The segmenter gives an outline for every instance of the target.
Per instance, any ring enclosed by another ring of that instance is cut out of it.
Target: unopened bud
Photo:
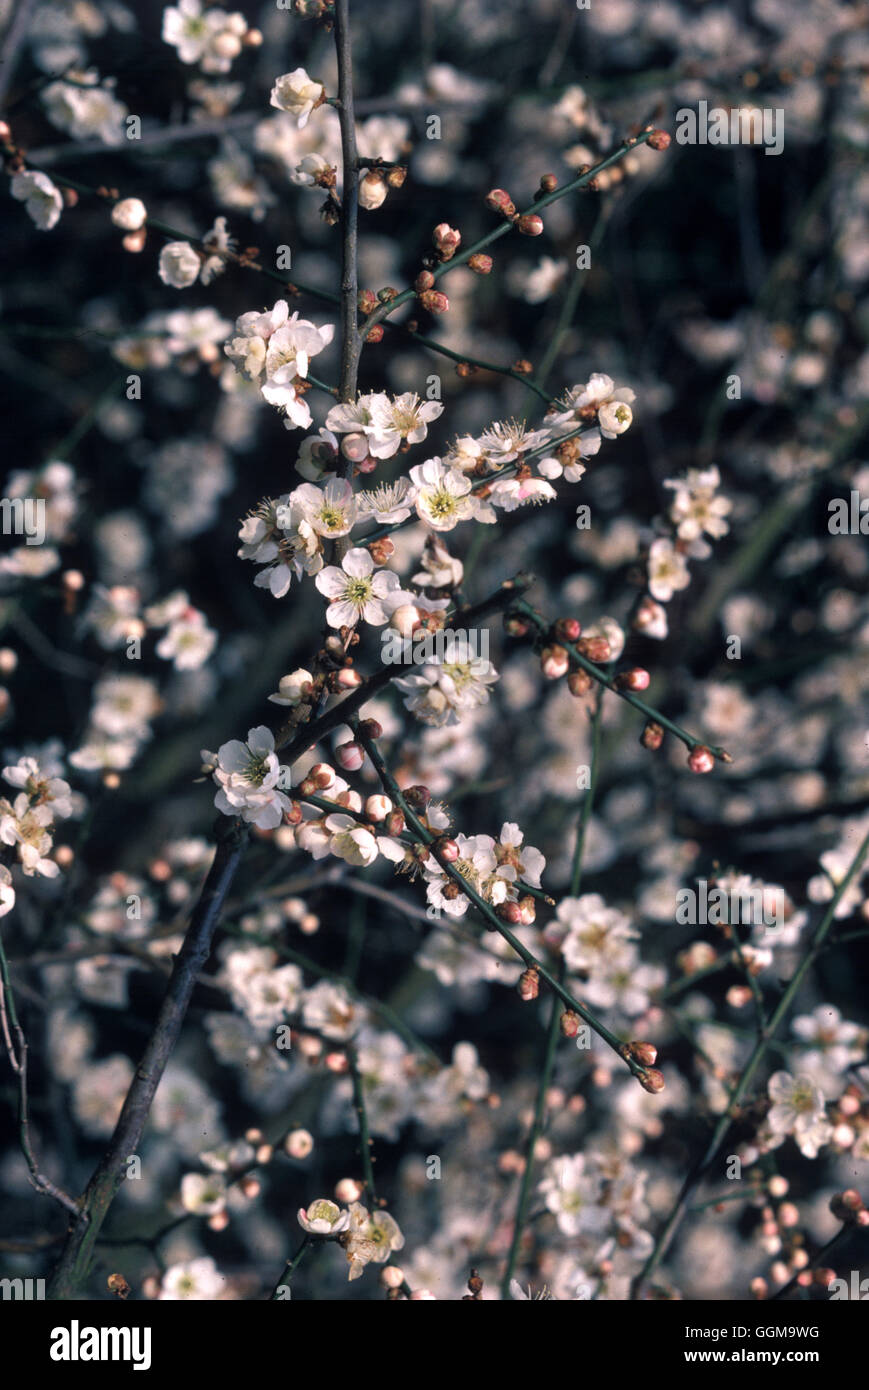
[[[521,910],[517,902],[509,901],[499,904],[495,909],[496,915],[504,922],[510,925],[521,925]]]
[[[652,1067],[657,1059],[657,1050],[655,1046],[649,1042],[645,1041],[631,1041],[629,1044],[629,1050],[634,1059],[642,1065],[646,1067]]]
[[[347,771],[357,771],[362,767],[365,755],[364,750],[360,744],[354,741],[349,741],[338,746],[335,751],[337,759],[342,768]]]
[[[403,814],[399,809],[394,809],[387,817],[385,826],[386,832],[389,836],[399,836],[405,829],[405,819]]]
[[[647,689],[650,683],[650,676],[648,671],[643,668],[635,667],[623,672],[616,676],[614,683],[617,689],[632,691],[642,691]]]
[[[568,1037],[575,1037],[578,1032],[581,1022],[580,1015],[571,1009],[567,1009],[560,1015],[560,1030],[563,1036]]]
[[[336,673],[334,678],[337,686],[343,690],[345,689],[350,690],[358,688],[362,683],[362,678],[359,673],[355,668],[350,667],[342,669]]]
[[[372,290],[363,290],[359,292],[357,299],[357,305],[359,312],[366,316],[373,312],[378,303],[377,297]]]
[[[363,719],[358,726],[358,731],[362,736],[371,740],[375,740],[383,736],[383,727],[376,719]]]
[[[535,237],[541,235],[544,229],[543,219],[538,214],[524,214],[517,219],[514,224],[516,230],[525,235]]]
[[[665,1087],[665,1081],[662,1073],[658,1069],[650,1068],[637,1078],[642,1086],[647,1092],[654,1094],[660,1093]]]
[[[515,215],[516,211],[515,205],[507,192],[502,189],[493,189],[486,195],[486,203],[493,211],[500,212],[504,217],[511,218]]]
[[[569,656],[565,648],[557,644],[545,647],[541,654],[541,668],[544,675],[547,679],[558,679],[566,675],[569,669]]]
[[[523,1001],[528,1002],[538,997],[539,991],[539,973],[536,966],[532,966],[525,970],[521,976],[518,985],[518,991]]]
[[[557,620],[554,626],[554,632],[556,637],[559,642],[569,642],[573,643],[577,642],[581,635],[581,625],[577,619],[571,617],[569,618],[561,618]]]
[[[395,550],[394,544],[385,536],[370,542],[367,547],[376,565],[384,565],[393,554]]]
[[[540,192],[545,195],[554,192],[558,186],[558,178],[553,172],[543,175],[540,181]]]
[[[404,791],[403,795],[405,800],[409,806],[418,811],[424,811],[430,802],[432,794],[428,787],[421,785],[414,785]]]
[[[447,295],[441,292],[431,289],[420,294],[419,299],[423,307],[431,313],[436,315],[446,313],[449,309],[449,301]]]
[[[657,151],[664,151],[671,145],[671,136],[666,131],[656,128],[648,138],[646,143],[653,149]]]
[[[365,813],[368,818],[376,823],[383,821],[392,809],[392,800],[383,794],[375,794],[368,797],[365,803]]]
[[[383,340],[385,330],[383,324],[376,324],[365,334],[365,342],[375,344]]]
[[[661,725],[653,721],[649,721],[644,727],[640,741],[645,748],[651,751],[657,751],[662,745],[664,738],[664,730]]]
[[[433,242],[442,261],[447,261],[453,257],[461,242],[461,233],[444,222],[437,225],[433,232]]]
[[[581,697],[588,693],[592,686],[593,680],[589,674],[582,670],[579,670],[570,672],[567,678],[567,682],[568,688],[571,694],[576,697]]]
[[[431,271],[423,270],[417,276],[414,282],[414,289],[418,295],[434,287],[435,283],[435,278]]]
[[[450,838],[446,838],[438,841],[435,846],[440,858],[449,863],[455,862],[459,857],[460,852],[459,847],[456,841]]]
[[[611,647],[606,638],[598,636],[580,638],[577,646],[579,651],[590,661],[596,664],[604,663],[610,660],[611,654]]]
[[[491,256],[481,253],[476,253],[468,259],[467,264],[470,269],[475,273],[479,275],[487,275],[491,273],[493,266],[493,261]]]
[[[388,186],[393,189],[401,188],[405,183],[407,176],[407,167],[398,165],[392,168],[387,174],[386,178]]]
[[[688,766],[693,773],[704,774],[711,772],[714,767],[715,760],[713,754],[707,747],[700,745],[693,748],[688,758]]]
[[[289,1156],[295,1159],[304,1159],[313,1151],[314,1141],[310,1132],[304,1129],[297,1129],[288,1133],[284,1141],[284,1149]]]

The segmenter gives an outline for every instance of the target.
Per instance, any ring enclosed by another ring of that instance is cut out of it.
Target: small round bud
[[[383,324],[375,324],[368,332],[364,338],[367,343],[375,344],[383,340],[385,330]]]
[[[394,610],[389,619],[390,626],[396,630],[403,637],[410,637],[421,621],[421,615],[414,604],[403,604]]]
[[[143,227],[147,218],[147,210],[145,205],[139,198],[126,198],[114,205],[111,214],[111,220],[114,225],[127,232],[134,232]]]
[[[385,826],[386,832],[389,836],[398,836],[404,832],[406,825],[403,813],[399,809],[394,809],[387,817]]]
[[[382,737],[383,733],[382,725],[376,719],[363,719],[358,726],[358,731],[362,736],[371,740],[376,740]]]
[[[0,650],[0,674],[7,676],[13,674],[17,667],[18,663],[18,654],[11,648],[5,647]]]
[[[407,168],[404,166],[395,166],[387,172],[386,180],[389,187],[393,189],[401,188],[405,183],[407,176]]]
[[[493,261],[491,256],[481,253],[476,253],[468,259],[467,264],[470,269],[475,273],[479,275],[487,275],[491,273],[493,266]]]
[[[310,1132],[304,1129],[297,1129],[288,1133],[284,1141],[284,1148],[289,1157],[299,1160],[307,1158],[314,1148],[314,1141]]]
[[[421,785],[415,785],[403,791],[404,799],[411,808],[417,811],[424,811],[430,803],[432,795],[428,787]]]
[[[381,1281],[384,1286],[391,1289],[396,1289],[400,1288],[404,1281],[404,1272],[400,1267],[392,1266],[388,1266],[381,1272]]]
[[[532,966],[523,972],[518,983],[518,991],[523,1001],[528,1002],[538,997],[539,991],[539,974],[537,968]]]
[[[449,310],[449,300],[445,293],[431,289],[420,294],[419,297],[422,306],[429,312],[437,315],[445,313]]]
[[[516,614],[505,614],[503,621],[504,630],[509,636],[519,638],[527,635],[529,628],[528,622]]]
[[[635,692],[646,690],[650,683],[650,676],[648,671],[643,668],[635,667],[623,672],[616,676],[615,681],[616,688]]]
[[[655,129],[649,137],[646,143],[653,149],[657,151],[663,151],[670,147],[671,141],[671,136],[666,132],[660,129]]]
[[[665,1081],[662,1073],[658,1069],[650,1068],[642,1075],[638,1077],[641,1085],[648,1092],[654,1094],[660,1093],[665,1087]]]
[[[357,771],[362,767],[365,756],[364,750],[360,744],[354,741],[349,741],[338,746],[335,751],[337,759],[341,767],[347,771]]]
[[[545,647],[541,654],[541,668],[544,675],[547,679],[558,679],[566,675],[569,669],[569,656],[565,648],[556,644]]]
[[[386,537],[382,537],[370,542],[367,547],[376,565],[384,565],[394,553],[395,549],[393,542]]]
[[[79,203],[79,196],[77,191],[65,185],[61,191],[64,204],[68,209],[74,208]]]
[[[558,186],[558,178],[553,172],[543,175],[540,181],[540,190],[542,194],[546,195],[555,191]]]
[[[587,694],[591,688],[593,683],[593,679],[589,674],[582,670],[569,672],[567,679],[568,688],[571,694],[576,697],[581,697]]]
[[[431,271],[423,270],[417,276],[414,282],[414,289],[418,295],[433,288],[435,284],[435,278]]]
[[[611,647],[606,638],[600,636],[582,637],[577,644],[578,650],[590,661],[596,664],[605,663],[611,659]]]
[[[501,920],[509,925],[519,925],[521,922],[521,910],[517,902],[508,901],[500,904],[495,909],[495,913]]]
[[[705,774],[711,772],[714,767],[715,760],[713,755],[707,747],[700,745],[692,749],[687,761],[691,772],[698,774]]]
[[[335,682],[339,689],[344,690],[349,690],[358,688],[362,683],[362,678],[359,673],[353,668],[344,668],[335,674]]]
[[[444,222],[437,225],[433,232],[433,242],[442,261],[447,261],[453,257],[461,242],[461,233]]]
[[[377,297],[372,290],[361,290],[357,297],[357,305],[359,312],[366,316],[373,312],[378,303]]]
[[[664,730],[661,725],[653,721],[649,721],[644,727],[640,741],[645,748],[651,751],[657,751],[662,745],[664,738]]]
[[[581,635],[581,626],[578,619],[572,618],[561,618],[557,620],[554,626],[554,634],[559,642],[569,642],[573,643],[577,642]]]
[[[352,1178],[342,1178],[336,1185],[334,1191],[335,1199],[339,1202],[350,1204],[359,1200],[364,1190],[363,1184]]]
[[[581,1022],[580,1015],[571,1009],[567,1009],[560,1015],[560,1030],[563,1036],[568,1037],[575,1037],[578,1032]]]
[[[445,862],[452,863],[458,859],[460,854],[459,847],[456,841],[452,839],[447,838],[437,841],[434,847],[440,856]]]
[[[392,809],[392,802],[387,796],[380,794],[375,794],[368,797],[365,803],[365,814],[372,821],[376,823],[383,821]]]
[[[642,1065],[648,1067],[653,1066],[657,1059],[657,1050],[655,1046],[649,1042],[645,1041],[633,1041],[629,1043],[629,1050],[634,1059]]]
[[[536,214],[524,214],[517,219],[514,224],[516,230],[525,235],[535,237],[540,235],[544,230],[544,224],[542,218]]]
[[[366,436],[360,433],[351,432],[343,436],[340,447],[342,454],[353,462],[361,462],[367,458],[369,453],[369,442]]]
[[[358,196],[360,205],[366,210],[376,210],[382,205],[386,198],[388,190],[388,186],[378,172],[368,171],[359,182],[359,192]]]
[[[493,211],[500,212],[504,217],[511,218],[516,214],[515,205],[507,192],[502,189],[493,189],[486,195],[486,203]]]

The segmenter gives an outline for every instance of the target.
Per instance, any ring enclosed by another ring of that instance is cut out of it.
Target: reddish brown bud
[[[386,537],[382,537],[369,543],[367,547],[373,559],[377,565],[384,565],[394,552],[394,544]]]
[[[372,290],[363,290],[358,293],[357,302],[359,312],[366,316],[373,312],[378,303],[377,297]]]
[[[567,1009],[560,1015],[560,1029],[563,1036],[568,1037],[575,1037],[578,1032],[581,1022],[580,1015],[571,1009]]]
[[[648,671],[643,668],[635,667],[623,672],[616,676],[614,683],[617,689],[632,691],[642,691],[647,689],[650,683],[650,676]]]
[[[630,1053],[634,1059],[642,1065],[648,1067],[652,1067],[657,1059],[657,1050],[655,1046],[649,1042],[645,1041],[631,1041],[629,1044]]]
[[[527,635],[529,629],[529,625],[527,621],[515,614],[505,614],[503,621],[504,631],[510,636],[519,638]]]
[[[582,669],[568,673],[567,684],[571,694],[577,697],[581,697],[587,694],[591,688],[593,683],[592,677]]]
[[[539,974],[536,966],[531,966],[523,972],[518,983],[518,991],[523,1001],[528,1002],[538,997],[539,991]]]
[[[62,194],[64,205],[68,208],[73,208],[78,204],[79,198],[77,191],[65,185],[62,189]]]
[[[538,214],[524,214],[517,219],[514,224],[516,230],[525,235],[535,237],[541,235],[544,229],[543,219]]]
[[[606,638],[599,636],[581,638],[577,644],[578,649],[588,660],[598,664],[610,661],[611,653],[610,645]]]
[[[386,180],[390,188],[397,189],[402,187],[406,180],[407,176],[407,167],[398,165],[394,167],[387,173]]]
[[[399,836],[405,829],[405,820],[402,812],[398,810],[394,810],[386,817],[385,826],[387,835],[392,836]]]
[[[688,765],[691,771],[698,774],[709,773],[714,767],[715,758],[707,747],[699,745],[691,750],[688,760]]]
[[[494,211],[499,212],[507,218],[512,218],[516,212],[515,205],[507,192],[502,189],[493,189],[486,195],[486,204]]]
[[[449,838],[445,838],[437,841],[434,847],[442,860],[450,863],[454,862],[458,859],[460,851],[456,841]]]
[[[532,363],[526,359],[518,359],[513,365],[512,369],[516,374],[529,376],[533,374],[534,369]]]
[[[474,376],[477,372],[477,367],[467,362],[461,362],[456,365],[455,371],[457,376],[464,379]]]
[[[435,278],[431,271],[423,270],[417,276],[414,282],[414,289],[418,295],[434,287],[435,282]]]
[[[558,679],[567,674],[569,667],[569,655],[564,647],[554,644],[544,648],[541,654],[541,666],[544,676],[548,679]]]
[[[648,1092],[654,1094],[660,1093],[665,1087],[665,1081],[662,1073],[658,1069],[650,1068],[642,1075],[637,1078],[644,1089]]]
[[[431,800],[431,792],[425,785],[414,785],[404,791],[403,795],[405,800],[409,806],[418,811],[424,811]]]
[[[360,734],[369,739],[375,740],[383,736],[383,730],[381,725],[376,719],[365,719],[359,722],[358,729]]]
[[[493,261],[491,256],[481,253],[476,253],[468,259],[467,266],[478,275],[487,275],[491,273],[493,265]]]
[[[521,910],[517,902],[508,901],[500,904],[495,909],[495,913],[501,920],[510,925],[519,925],[521,922]]]
[[[543,175],[540,181],[540,192],[545,195],[554,192],[558,186],[558,178],[553,172]]]
[[[554,634],[559,642],[569,642],[574,643],[578,641],[581,635],[581,626],[577,618],[559,618],[554,625]]]
[[[376,324],[366,333],[365,341],[372,344],[382,341],[384,334],[384,328],[382,324]]]
[[[664,730],[661,725],[653,721],[649,721],[644,727],[640,741],[645,748],[651,751],[657,751],[662,745],[664,738]]]
[[[671,136],[665,130],[657,129],[652,132],[646,143],[653,149],[657,151],[664,151],[671,145]]]
[[[430,289],[420,294],[419,297],[421,303],[425,309],[434,314],[441,314],[446,313],[449,309],[449,300],[445,293]]]

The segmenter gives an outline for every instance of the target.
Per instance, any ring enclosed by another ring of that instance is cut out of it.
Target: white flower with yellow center
[[[355,626],[361,620],[376,626],[387,623],[387,614],[382,601],[400,592],[400,581],[393,572],[384,570],[376,573],[373,559],[365,548],[352,548],[343,559],[341,567],[331,566],[320,571],[315,581],[317,589],[331,600],[326,613],[327,624],[336,628]]]
[[[414,488],[414,502],[418,516],[436,531],[447,531],[453,529],[458,523],[474,516],[477,510],[477,503],[471,494],[472,482],[458,470],[445,467],[441,459],[435,457],[412,469],[410,475]]]

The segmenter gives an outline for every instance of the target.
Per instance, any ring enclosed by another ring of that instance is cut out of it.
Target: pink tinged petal
[[[352,578],[359,579],[366,578],[373,572],[374,566],[373,560],[367,549],[357,547],[349,550],[342,563],[343,571]]]

